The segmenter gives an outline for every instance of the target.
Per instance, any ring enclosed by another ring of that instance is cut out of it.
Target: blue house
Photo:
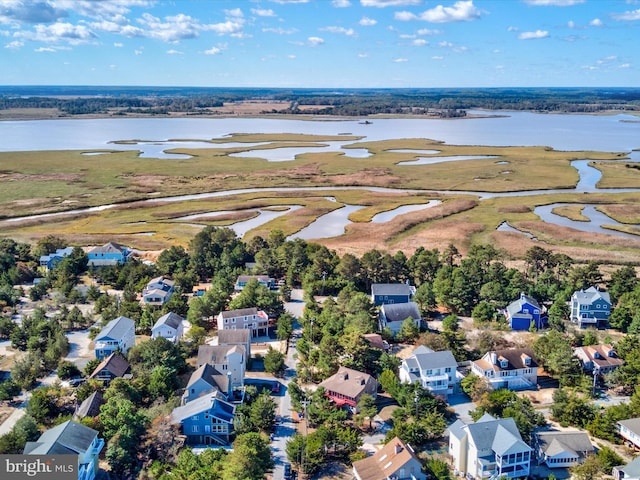
[[[88,257],[88,265],[96,267],[105,266],[121,265],[126,262],[130,253],[129,249],[114,242],[110,242],[102,246],[96,247],[90,250],[87,255]]]
[[[94,480],[98,471],[98,460],[99,454],[105,444],[104,440],[98,437],[98,432],[82,424],[69,420],[54,427],[42,433],[38,440],[34,442],[26,442],[24,449],[24,455],[54,455],[58,456],[73,455],[77,456],[77,464],[78,480]]]
[[[543,328],[545,320],[544,310],[535,299],[521,292],[520,298],[508,305],[504,312],[507,320],[512,330],[528,330],[533,323],[536,329]]]
[[[372,284],[371,291],[371,299],[375,306],[378,306],[386,304],[405,303],[410,302],[415,292],[415,287],[409,285],[404,283],[391,284],[385,283],[387,284]]]
[[[571,321],[578,324],[579,328],[586,328],[590,327],[601,328],[607,328],[609,323],[609,318],[611,311],[611,305],[610,296],[608,292],[601,291],[595,287],[591,287],[586,290],[582,290],[574,292],[571,298]]]
[[[235,406],[227,402],[224,396],[219,391],[211,394],[202,396],[174,409],[171,415],[171,424],[181,425],[183,434],[187,438],[186,442],[190,445],[216,445],[225,446],[230,445],[234,427]]]
[[[40,257],[39,264],[40,267],[46,270],[50,270],[56,266],[63,259],[71,254],[73,250],[73,247],[67,247],[63,249],[59,249],[55,252],[48,255],[44,255]]]
[[[105,326],[94,340],[95,352],[96,358],[101,360],[107,358],[113,353],[117,351],[125,355],[128,351],[135,343],[135,324],[133,320],[123,316],[121,316],[109,322],[106,326]]]

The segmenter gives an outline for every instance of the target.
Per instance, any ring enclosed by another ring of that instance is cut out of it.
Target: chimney
[[[232,401],[231,400],[233,399],[232,394],[232,381],[231,377],[232,375],[231,371],[228,371],[227,374],[228,387],[227,396],[228,400]]]
[[[491,352],[490,354],[491,362],[493,365],[497,365],[497,356],[496,352]]]
[[[395,446],[395,454],[399,454],[403,449],[401,444],[397,443]]]

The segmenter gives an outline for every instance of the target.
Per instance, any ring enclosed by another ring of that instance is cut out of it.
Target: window
[[[192,433],[196,433],[199,432],[199,426],[197,425],[193,425],[192,428]]]
[[[446,369],[445,367],[445,372],[448,373],[450,373],[452,369],[451,367],[447,367]]]
[[[191,419],[195,421],[199,420],[199,416],[197,415],[194,416],[193,415]]]
[[[204,429],[205,433],[210,433],[211,431],[211,426],[209,425],[205,425]]]

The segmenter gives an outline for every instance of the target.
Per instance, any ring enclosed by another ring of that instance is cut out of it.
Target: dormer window
[[[501,359],[500,362],[500,367],[503,368],[503,369],[508,367],[508,360],[506,359]]]
[[[531,357],[527,356],[524,356],[524,363],[526,366],[530,366],[531,364]]]
[[[599,352],[595,352],[594,354],[594,358],[599,359],[603,358],[602,357],[600,353]]]

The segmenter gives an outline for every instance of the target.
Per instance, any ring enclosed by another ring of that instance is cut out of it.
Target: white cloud
[[[274,11],[270,9],[253,9],[252,7],[251,11],[254,15],[262,17],[275,17],[276,15]]]
[[[226,21],[213,24],[203,24],[198,20],[188,15],[182,14],[164,17],[164,20],[145,12],[138,21],[145,28],[144,35],[150,38],[158,39],[170,43],[175,43],[187,39],[192,39],[198,37],[201,31],[210,31],[222,35],[241,36],[245,20],[240,9],[225,10],[227,16]],[[129,36],[141,32],[131,31]]]
[[[584,0],[523,0],[528,4],[534,6],[571,6],[583,3],[586,1]]]
[[[38,53],[50,52],[54,52],[58,51],[54,48],[50,47],[40,47],[33,50]]]
[[[48,0],[53,2],[57,6],[68,11],[72,11],[80,15],[98,19],[107,19],[119,23],[129,23],[125,16],[129,13],[131,7],[149,7],[153,5],[153,0],[124,0],[106,1],[84,0]]]
[[[414,41],[413,39],[412,45],[417,46],[424,46],[429,44],[430,43],[426,40],[422,39],[415,39]]]
[[[324,39],[320,37],[312,36],[307,39],[309,45],[313,47],[321,45],[325,43],[325,41]]]
[[[11,49],[19,49],[23,47],[24,46],[24,42],[18,40],[14,40],[7,44],[6,44],[4,48]]]
[[[639,9],[631,11],[627,11],[621,14],[613,14],[612,17],[616,20],[627,21],[631,21],[640,20],[640,9]]]
[[[120,48],[124,46],[124,44],[119,42],[116,42],[112,45],[115,47]]]
[[[631,64],[629,63],[624,63],[619,66],[619,68],[623,69],[627,69],[631,67]]]
[[[436,60],[439,61],[444,59],[444,57],[442,56],[432,56],[431,58],[432,60]]]
[[[416,38],[416,36],[412,34],[401,34],[398,36],[402,39],[412,39]]]
[[[166,53],[170,55],[182,55],[183,53],[184,52],[175,49],[171,49],[166,51]]]
[[[392,61],[395,63],[403,63],[408,62],[408,59],[406,58],[397,58]]]
[[[514,26],[509,26],[507,29],[508,32],[512,32],[519,31],[519,28]]]
[[[443,33],[443,31],[442,30],[432,29],[428,29],[424,28],[426,29],[419,29],[416,33],[419,35],[439,35]]]
[[[365,7],[375,7],[382,8],[390,6],[404,6],[419,5],[422,3],[421,0],[360,0],[361,5]]]
[[[296,55],[292,54],[287,55],[287,58],[290,59],[295,59],[296,57]]]
[[[2,0],[0,3],[0,23],[25,23],[34,24],[55,22],[69,15],[66,11],[57,7],[49,1],[31,1],[27,2],[20,0]]]
[[[394,19],[400,21],[409,21],[418,20],[419,17],[415,14],[411,12],[407,11],[400,11],[394,13]]]
[[[568,28],[572,29],[576,27],[575,22],[571,20],[567,23]]]
[[[203,53],[206,55],[217,55],[221,53],[222,51],[222,49],[214,46],[214,47],[204,51]]]
[[[438,46],[442,48],[449,48],[453,47],[453,44],[451,42],[445,41],[440,41],[442,42],[438,42]]]
[[[472,21],[480,18],[481,12],[478,8],[473,5],[473,0],[461,0],[454,3],[453,6],[447,7],[440,5],[425,11],[418,15],[418,19],[433,23],[447,23],[465,21]],[[401,20],[397,16],[396,19]]]
[[[337,8],[344,8],[352,6],[349,0],[332,0],[332,5]]]
[[[368,17],[361,17],[363,18],[359,21],[359,25],[364,26],[373,26],[377,24],[377,21]]]
[[[112,71],[113,70],[117,69],[118,66],[115,64],[110,64],[109,67]]]
[[[370,56],[366,53],[359,53],[358,56],[360,58],[367,58]]]
[[[136,49],[134,50],[134,54],[137,56],[142,55],[144,50],[142,46],[140,49]]]
[[[244,15],[241,9],[239,8],[235,8],[237,9],[230,9],[232,10],[225,9],[224,11],[227,16],[232,17],[244,17]]]
[[[284,29],[280,27],[277,28],[264,28],[263,27],[262,32],[266,32],[279,34],[282,35],[289,35],[298,32],[298,30],[294,28],[288,29]]]
[[[273,1],[274,3],[283,4],[300,4],[309,3],[310,0],[270,0]]]
[[[545,38],[549,37],[549,32],[544,30],[535,30],[537,31],[533,31],[523,32],[518,35],[518,38],[522,40],[539,39]]]
[[[84,25],[75,25],[68,23],[57,22],[50,25],[39,24],[34,26],[34,31],[20,31],[15,33],[14,37],[50,43],[66,42],[73,45],[87,43],[96,38],[97,38],[94,32]]]
[[[332,33],[345,34],[343,35],[350,36],[354,36],[355,34],[354,30],[352,29],[347,29],[343,27],[333,26],[330,26],[319,29],[322,31],[326,31]]]

